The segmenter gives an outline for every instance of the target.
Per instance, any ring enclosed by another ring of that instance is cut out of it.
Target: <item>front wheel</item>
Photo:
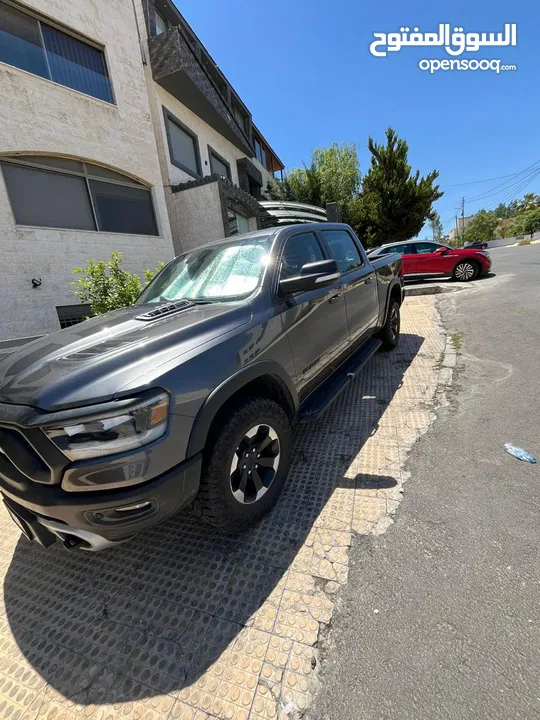
[[[477,265],[475,263],[468,261],[462,261],[457,264],[454,270],[453,275],[454,280],[466,282],[473,280],[477,275],[479,270]]]
[[[384,325],[379,334],[382,343],[381,350],[391,350],[395,348],[399,342],[400,330],[400,305],[397,300],[391,300]]]
[[[196,502],[203,518],[208,524],[228,532],[239,532],[249,527],[270,510],[279,497],[287,476],[290,459],[290,421],[280,405],[266,398],[258,397],[243,398],[236,406],[229,407],[227,413],[214,429],[210,442],[204,453],[201,483]]]

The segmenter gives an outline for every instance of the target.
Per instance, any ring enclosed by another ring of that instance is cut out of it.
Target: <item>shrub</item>
[[[148,282],[160,271],[164,264],[160,262],[154,270],[144,270],[146,282],[142,282],[138,275],[122,268],[122,253],[113,250],[108,261],[100,261],[88,260],[88,264],[85,268],[75,267],[73,273],[83,276],[71,284],[75,286],[74,292],[81,302],[89,303],[93,314],[97,315],[132,305]]]

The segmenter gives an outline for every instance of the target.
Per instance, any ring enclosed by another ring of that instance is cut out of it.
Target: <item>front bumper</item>
[[[71,463],[42,429],[43,425],[51,422],[53,418],[83,411],[65,411],[51,415],[30,407],[0,403],[0,492],[12,517],[28,537],[46,545],[51,544],[58,536],[69,544],[91,549],[100,549],[110,543],[122,541],[163,520],[191,501],[198,491],[201,469],[201,458],[198,454],[178,464],[178,460],[183,458],[193,419],[171,415],[167,433],[160,439],[132,451]]]
[[[192,500],[198,492],[201,470],[201,455],[199,454],[149,482],[129,488],[87,493],[68,493],[59,486],[47,486],[31,483],[19,488],[7,483],[0,474],[0,491],[10,514],[27,536],[45,546],[52,544],[58,538],[69,541],[65,544],[88,550],[99,550],[129,538],[173,515]]]

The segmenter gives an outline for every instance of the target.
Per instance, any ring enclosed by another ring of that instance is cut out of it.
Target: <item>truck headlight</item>
[[[115,454],[138,448],[154,441],[164,435],[167,429],[169,414],[169,397],[167,393],[162,392],[152,397],[144,399],[128,408],[101,414],[97,413],[90,417],[67,421],[61,425],[45,427],[44,431],[64,454],[72,460],[81,460]]]

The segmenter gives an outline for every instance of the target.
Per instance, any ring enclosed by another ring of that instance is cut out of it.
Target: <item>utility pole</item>
[[[460,207],[461,211],[461,227],[459,221],[459,217],[456,213],[455,219],[456,223],[456,240],[461,243],[461,239],[464,228],[464,209],[465,199],[463,196],[462,198]]]

